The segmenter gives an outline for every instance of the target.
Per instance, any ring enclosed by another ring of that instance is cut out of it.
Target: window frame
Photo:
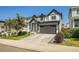
[[[79,16],[79,9],[77,9],[77,13]]]
[[[51,18],[53,20],[57,19],[56,18],[56,15],[52,15]]]
[[[4,26],[1,26],[1,29],[4,29]]]

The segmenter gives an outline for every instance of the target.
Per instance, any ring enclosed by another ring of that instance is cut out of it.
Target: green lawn
[[[15,36],[3,37],[0,38],[4,39],[15,40],[19,40],[25,37],[27,37],[33,34],[30,34],[32,33],[28,34],[27,34],[19,36]]]
[[[65,45],[70,46],[75,46],[79,47],[79,38],[69,38],[71,39],[66,39],[64,43]]]

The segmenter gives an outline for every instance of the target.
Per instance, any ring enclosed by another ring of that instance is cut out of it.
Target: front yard
[[[25,37],[27,37],[33,34],[31,33],[27,33],[23,35],[12,36],[0,37],[2,39],[14,40],[20,40]]]
[[[62,31],[64,34],[65,40],[63,44],[69,46],[74,46],[79,47],[79,28],[72,29],[68,28],[69,29],[63,29],[63,31]]]
[[[70,46],[74,46],[79,47],[79,40],[78,42],[79,38],[69,38],[71,39],[67,39],[64,41],[64,45]]]

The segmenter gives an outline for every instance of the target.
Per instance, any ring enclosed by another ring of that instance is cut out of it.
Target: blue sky
[[[21,16],[26,16],[27,17],[31,16],[35,14],[36,15],[40,15],[41,13],[46,14],[48,14],[52,9],[56,9],[57,11],[62,12],[63,16],[63,22],[65,25],[68,21],[68,16],[69,8],[71,7],[67,6],[0,6],[0,20],[5,20],[7,18],[15,18],[16,16],[17,11],[19,13],[20,13]]]

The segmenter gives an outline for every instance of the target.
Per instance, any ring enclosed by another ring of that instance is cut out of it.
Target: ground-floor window
[[[75,27],[79,27],[79,19],[75,19],[74,22]]]

